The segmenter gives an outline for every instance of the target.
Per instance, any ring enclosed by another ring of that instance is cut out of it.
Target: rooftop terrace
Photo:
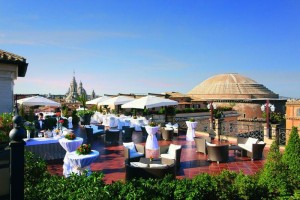
[[[254,174],[260,170],[264,164],[269,147],[265,147],[263,160],[257,160],[251,161],[251,159],[247,157],[241,157],[239,153],[235,155],[233,150],[229,150],[229,162],[217,164],[216,162],[211,162],[207,161],[207,156],[201,153],[197,153],[195,143],[193,142],[186,141],[186,137],[184,133],[182,133],[178,136],[174,137],[173,141],[165,141],[160,139],[160,134],[158,135],[159,145],[169,145],[170,143],[182,145],[181,162],[180,170],[177,173],[177,178],[191,178],[201,173],[217,174],[226,169],[232,171],[239,172],[241,171],[245,174]],[[125,168],[121,136],[118,143],[113,144],[109,144],[105,142],[104,136],[100,136],[92,142],[92,149],[99,151],[100,156],[97,159],[91,166],[91,171],[102,171],[105,175],[104,179],[107,184],[117,180],[125,181]],[[48,163],[48,169],[50,173],[62,176],[63,174],[63,160],[56,160]],[[134,132],[132,138],[135,143],[145,144],[145,138],[143,138],[141,132]],[[77,136],[84,138],[84,143],[86,143],[86,139],[85,130],[81,127],[74,130]],[[148,157],[154,153],[154,157],[158,157],[158,151],[146,150],[146,157]],[[236,141],[232,140],[223,143],[236,144]],[[195,135],[201,136],[200,132]],[[213,141],[213,143],[217,143],[219,141]]]

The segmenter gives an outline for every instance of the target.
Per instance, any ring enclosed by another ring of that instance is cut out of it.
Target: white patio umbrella
[[[60,107],[61,105],[60,103],[56,102],[40,96],[31,96],[33,97],[29,97],[17,100],[17,103],[20,104],[27,106],[34,106],[38,105],[43,106],[53,106]]]
[[[173,100],[163,98],[150,95],[144,97],[137,99],[136,99],[132,101],[122,105],[121,108],[134,108],[139,109],[150,108],[166,106],[174,105],[178,105],[178,102]]]
[[[100,105],[121,105],[131,101],[135,99],[133,97],[121,96],[116,96],[118,97],[114,97],[99,103],[97,104]]]
[[[97,104],[106,100],[110,99],[110,97],[106,96],[102,96],[104,97],[99,97],[92,100],[86,102],[86,104],[93,104],[97,105]]]

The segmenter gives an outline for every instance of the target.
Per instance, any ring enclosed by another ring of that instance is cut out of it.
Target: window
[[[296,114],[297,117],[300,117],[300,108],[298,108]]]

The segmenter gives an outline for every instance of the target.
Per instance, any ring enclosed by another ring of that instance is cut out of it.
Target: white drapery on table
[[[85,155],[79,155],[75,152],[72,152],[68,154],[69,159],[71,164],[73,168],[72,167],[72,172],[76,173],[79,175],[84,174],[82,173],[86,170],[90,171],[90,167],[91,163],[95,161],[99,155],[99,152],[94,150],[91,150],[93,151],[89,154]]]
[[[195,129],[197,126],[198,122],[194,122],[186,121],[187,127],[188,127],[186,136],[186,140],[189,141],[194,141],[195,133]]]
[[[147,130],[148,136],[146,142],[146,149],[148,149],[155,150],[159,148],[158,143],[156,136],[156,134],[159,129],[159,127],[157,127],[145,126],[146,132]]]
[[[72,166],[68,157],[68,156],[71,152],[75,152],[78,147],[82,144],[83,140],[83,138],[79,137],[75,137],[77,138],[73,140],[69,140],[65,138],[60,139],[59,142],[62,147],[66,150],[66,154],[64,158],[63,173],[64,176],[67,177],[71,174],[73,166]]]

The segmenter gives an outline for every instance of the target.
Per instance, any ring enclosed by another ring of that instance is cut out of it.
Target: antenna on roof
[[[73,68],[73,75],[75,78],[75,70]]]

